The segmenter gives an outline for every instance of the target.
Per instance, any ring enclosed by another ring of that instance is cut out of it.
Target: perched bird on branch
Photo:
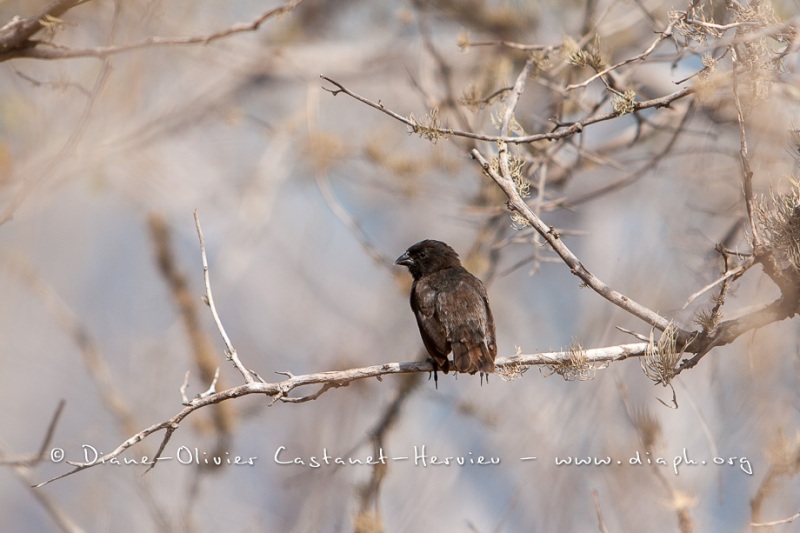
[[[413,278],[410,301],[424,344],[431,357],[436,380],[438,369],[447,374],[451,367],[448,355],[452,349],[453,355],[452,367],[458,372],[473,374],[479,371],[482,375],[494,372],[494,362],[497,351],[494,322],[485,288],[482,282],[463,267],[456,252],[444,242],[433,240],[424,240],[412,246],[396,260],[395,264],[407,266]]]

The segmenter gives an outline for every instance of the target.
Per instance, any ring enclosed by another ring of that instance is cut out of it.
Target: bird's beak
[[[395,264],[398,265],[410,266],[414,264],[414,263],[413,259],[409,256],[408,252],[406,252],[396,259]]]

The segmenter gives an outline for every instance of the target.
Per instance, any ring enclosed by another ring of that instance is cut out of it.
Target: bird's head
[[[394,264],[406,266],[409,270],[415,279],[449,268],[456,267],[461,265],[458,255],[450,246],[443,242],[434,240],[424,240],[409,247],[404,254],[397,258]]]

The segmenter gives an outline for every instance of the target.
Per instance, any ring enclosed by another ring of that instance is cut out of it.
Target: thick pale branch
[[[581,358],[588,363],[600,363],[620,361],[632,357],[643,356],[649,344],[645,342],[639,342],[585,350],[581,351]],[[554,352],[511,356],[498,358],[495,366],[501,368],[511,365],[556,365],[570,362],[574,354],[573,350]]]
[[[495,181],[505,193],[508,198],[509,207],[521,215],[548,243],[567,265],[573,274],[580,278],[583,282],[612,303],[640,318],[649,324],[663,331],[671,322],[666,318],[609,287],[585,268],[579,260],[563,242],[553,228],[546,225],[528,206],[519,195],[513,182],[509,177],[503,176],[491,168],[488,162],[477,149],[472,149],[471,154],[481,165],[485,173]],[[688,339],[688,333],[679,330],[679,334]]]
[[[393,362],[373,366],[295,376],[288,372],[283,373],[291,377],[280,382],[267,383],[254,381],[207,396],[191,400],[189,404],[172,418],[150,426],[129,438],[112,451],[92,462],[69,462],[75,468],[71,471],[36,485],[40,487],[57,480],[118,458],[127,450],[162,429],[166,432],[156,455],[149,459],[150,468],[154,467],[161,456],[167,443],[182,421],[192,413],[209,405],[252,394],[264,394],[286,403],[300,403],[316,399],[327,390],[345,386],[354,381],[370,378],[379,378],[385,375],[430,372],[434,369],[429,362]],[[589,364],[623,360],[644,355],[648,343],[634,343],[587,350],[581,352],[582,360]],[[497,358],[495,365],[498,369],[508,366],[554,365],[570,363],[575,354],[572,350]],[[296,398],[287,396],[294,389],[313,385],[322,385],[316,393]]]

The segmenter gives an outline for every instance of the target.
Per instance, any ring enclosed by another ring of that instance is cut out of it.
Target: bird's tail
[[[463,338],[458,342],[452,343],[453,357],[453,362],[457,372],[473,374],[477,372],[486,373],[493,373],[495,368],[494,361],[496,354],[496,350],[494,346],[490,346],[486,339],[471,342],[469,338]]]

